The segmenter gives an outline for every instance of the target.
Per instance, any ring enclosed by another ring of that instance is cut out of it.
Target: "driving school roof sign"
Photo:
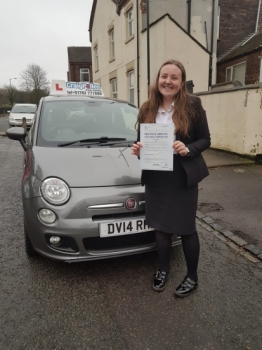
[[[77,96],[75,95],[86,96],[104,96],[102,89],[99,83],[81,82],[67,82],[63,80],[52,80],[51,84],[50,95],[72,95]]]

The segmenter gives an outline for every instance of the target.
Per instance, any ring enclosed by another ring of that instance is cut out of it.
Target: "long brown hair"
[[[143,103],[141,107],[139,112],[137,124],[144,123],[154,123],[156,118],[157,112],[163,101],[163,97],[158,88],[158,83],[161,69],[166,65],[175,65],[181,70],[182,76],[182,84],[181,88],[174,98],[175,103],[174,106],[173,119],[175,126],[176,132],[180,132],[182,136],[187,136],[190,123],[194,115],[192,107],[192,100],[186,88],[186,74],[185,69],[182,63],[178,61],[174,60],[168,60],[161,65],[154,83],[150,87],[149,97],[147,101]]]

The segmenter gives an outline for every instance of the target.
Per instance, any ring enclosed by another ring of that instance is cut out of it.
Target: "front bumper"
[[[22,125],[22,120],[9,120],[9,126],[12,127],[21,127]],[[27,128],[31,128],[32,124],[33,124],[33,120],[27,120],[26,122]]]
[[[99,231],[99,223],[110,222],[144,218],[145,205],[144,204],[144,189],[139,185],[133,186],[121,186],[98,188],[71,188],[71,198],[64,206],[54,206],[49,204],[41,197],[26,199],[23,200],[25,222],[30,240],[36,251],[47,258],[68,262],[102,259],[135,254],[155,250],[156,246],[153,231],[110,237],[100,238]],[[124,203],[129,196],[135,198],[140,205],[132,212],[123,207],[119,208],[95,209],[89,209],[90,206],[107,204]],[[38,213],[41,208],[50,209],[55,212],[57,219],[53,224],[45,224],[38,218]],[[61,239],[62,247],[50,245],[50,236],[59,236]],[[174,235],[173,245],[181,244],[180,240]]]

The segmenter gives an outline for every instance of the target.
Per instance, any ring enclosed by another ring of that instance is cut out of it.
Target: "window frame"
[[[95,44],[94,47],[94,57],[95,71],[98,71],[99,70],[99,66],[98,51],[98,44]]]
[[[225,82],[229,82],[233,81],[234,67],[236,67],[240,65],[245,64],[245,72],[246,70],[246,61],[241,61],[243,62],[240,62],[231,66],[226,67]],[[230,79],[228,79],[227,71],[230,70]],[[243,86],[245,83],[245,74],[244,77],[244,81]]]
[[[117,98],[117,78],[115,77],[111,79],[110,78],[110,83],[111,97],[113,98]],[[115,89],[115,90],[113,89],[114,87]],[[114,83],[115,81],[115,85]]]
[[[89,68],[80,68],[80,80],[78,81],[83,82],[90,82],[90,72]],[[89,79],[87,80],[83,80],[81,79],[81,75],[85,75],[83,74],[88,74]],[[84,72],[82,71],[87,70],[87,72]]]
[[[110,27],[109,34],[109,47],[110,47],[109,51],[110,55],[110,59],[114,59],[115,57],[115,43],[114,36],[115,38],[114,33],[114,27],[112,27],[111,29]]]
[[[127,20],[127,36],[128,38],[134,35],[134,24],[133,11],[133,7],[131,7],[127,10],[126,14]],[[130,20],[129,15],[132,14],[132,18]],[[130,29],[130,23],[131,25],[131,32]]]
[[[128,72],[128,82],[129,98],[129,103],[130,101],[133,105],[134,103],[134,82],[135,74],[134,76],[134,71],[133,69]],[[131,85],[132,81],[131,74],[133,77],[133,86]],[[132,90],[133,92],[132,97],[133,95],[133,101],[131,98],[131,94]]]

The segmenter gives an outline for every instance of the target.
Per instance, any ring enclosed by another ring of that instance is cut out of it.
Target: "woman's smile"
[[[175,65],[169,64],[171,65],[167,65],[163,66],[160,72],[158,83],[158,87],[159,91],[163,97],[164,99],[168,99],[173,100],[175,95],[178,93],[182,86],[182,73],[180,69]]]

